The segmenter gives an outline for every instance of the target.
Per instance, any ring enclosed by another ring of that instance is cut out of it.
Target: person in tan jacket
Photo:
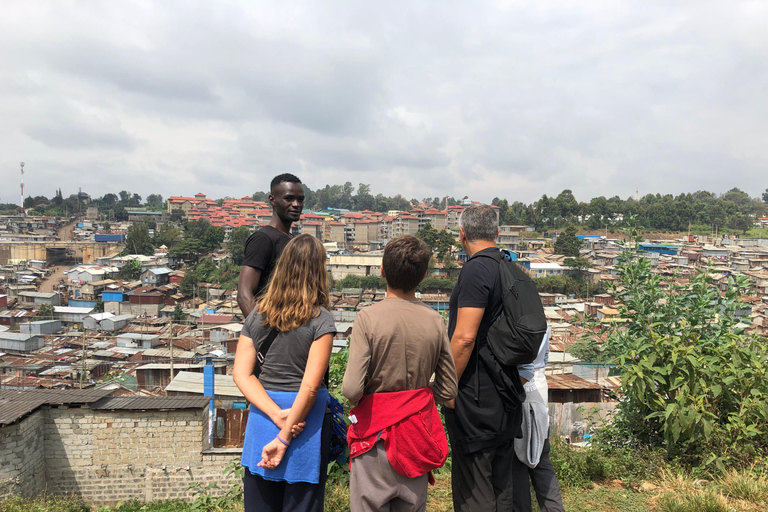
[[[379,396],[386,399],[399,392],[429,393],[432,404],[421,412],[432,420],[437,413],[434,403],[444,403],[455,398],[458,390],[456,372],[446,327],[440,314],[415,298],[415,288],[425,277],[431,253],[424,242],[409,234],[392,239],[385,247],[381,272],[387,281],[387,297],[382,301],[360,311],[356,317],[351,336],[348,361],[341,391],[352,405]],[[430,471],[411,479],[398,473],[390,463],[385,446],[395,446],[396,432],[385,429],[369,443],[352,444],[350,490],[351,511],[425,511]],[[424,432],[431,432],[435,439],[422,439],[423,443],[436,446],[441,441],[447,444],[442,426],[437,433],[432,421]],[[374,418],[360,418],[360,422],[379,423],[389,412],[380,408],[361,408],[373,412]],[[403,457],[403,453],[394,453],[389,456]],[[385,438],[388,434],[391,439],[385,444]],[[434,383],[429,383],[434,374]]]

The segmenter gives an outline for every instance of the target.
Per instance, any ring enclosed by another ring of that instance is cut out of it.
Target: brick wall
[[[44,488],[45,468],[44,418],[42,412],[38,411],[16,424],[0,429],[0,495],[15,495],[30,496],[38,494]]]
[[[204,486],[213,482],[227,489],[233,480],[224,477],[223,470],[240,454],[232,452],[207,452],[207,410],[141,411],[95,411],[86,407],[78,408],[44,408],[19,424],[1,429],[3,438],[27,439],[13,446],[24,446],[16,455],[24,464],[14,463],[13,452],[7,449],[0,451],[0,466],[15,468],[15,473],[0,473],[0,494],[38,493],[42,490],[54,494],[75,494],[92,507],[111,505],[133,499],[144,501],[181,498],[191,500],[195,495],[187,488],[196,481]]]

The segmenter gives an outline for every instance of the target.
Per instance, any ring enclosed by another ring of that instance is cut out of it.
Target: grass
[[[656,454],[629,450],[576,449],[553,442],[552,459],[558,472],[565,509],[571,512],[763,512],[768,509],[768,480],[759,469],[731,470],[710,481],[695,478],[691,471],[667,464]],[[34,499],[11,497],[0,502],[0,512],[178,512],[192,510],[207,512],[243,512],[242,501],[231,500],[219,507],[175,501],[144,503],[135,501],[99,509],[89,508],[76,498],[44,496]],[[429,487],[427,510],[431,512],[448,512],[453,510],[451,495],[450,473],[446,470],[435,473],[436,485]],[[326,489],[326,512],[349,512],[348,475],[333,473]],[[534,499],[534,511],[539,511]]]
[[[768,507],[768,479],[764,476],[752,476],[743,472],[732,470],[729,471],[721,478],[720,483],[721,492],[730,498],[751,502],[757,504],[764,504]]]

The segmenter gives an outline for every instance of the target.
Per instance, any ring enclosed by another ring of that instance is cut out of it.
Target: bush
[[[624,399],[619,404],[616,425],[624,437],[623,441],[651,447],[662,447],[673,457],[679,457],[690,467],[716,468],[721,471],[727,466],[750,464],[768,451],[768,349],[765,344],[745,332],[741,323],[750,321],[742,315],[752,310],[744,307],[740,297],[748,285],[745,275],[729,281],[724,294],[713,280],[713,272],[708,269],[698,271],[686,286],[676,284],[673,277],[663,277],[651,271],[649,261],[644,258],[632,259],[628,251],[617,266],[621,277],[613,293],[622,304],[618,308],[620,316],[628,320],[627,324],[613,326],[604,345],[606,352],[613,357],[622,373],[622,392]]]
[[[558,437],[550,437],[551,451],[550,457],[561,486],[575,488],[591,488],[593,482],[618,479],[627,482],[635,482],[653,478],[664,464],[660,455],[648,450],[625,447],[614,448],[597,442],[584,448],[574,447],[567,444]]]

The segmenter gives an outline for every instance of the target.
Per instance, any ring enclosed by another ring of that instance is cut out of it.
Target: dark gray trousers
[[[533,486],[541,512],[564,512],[560,490],[554,469],[550,459],[550,445],[548,438],[544,444],[542,453],[539,463],[535,468],[531,468],[518,460],[515,455],[512,472],[513,476],[513,486],[515,490],[513,497],[513,512],[531,512],[532,508],[529,478]]]
[[[457,437],[457,426],[455,420],[455,413],[449,409],[444,408],[445,423],[451,445],[452,471],[452,492],[455,512],[507,512],[513,509],[513,496],[512,465],[515,458],[513,440],[484,450],[468,453],[463,453],[458,442],[453,442]]]

